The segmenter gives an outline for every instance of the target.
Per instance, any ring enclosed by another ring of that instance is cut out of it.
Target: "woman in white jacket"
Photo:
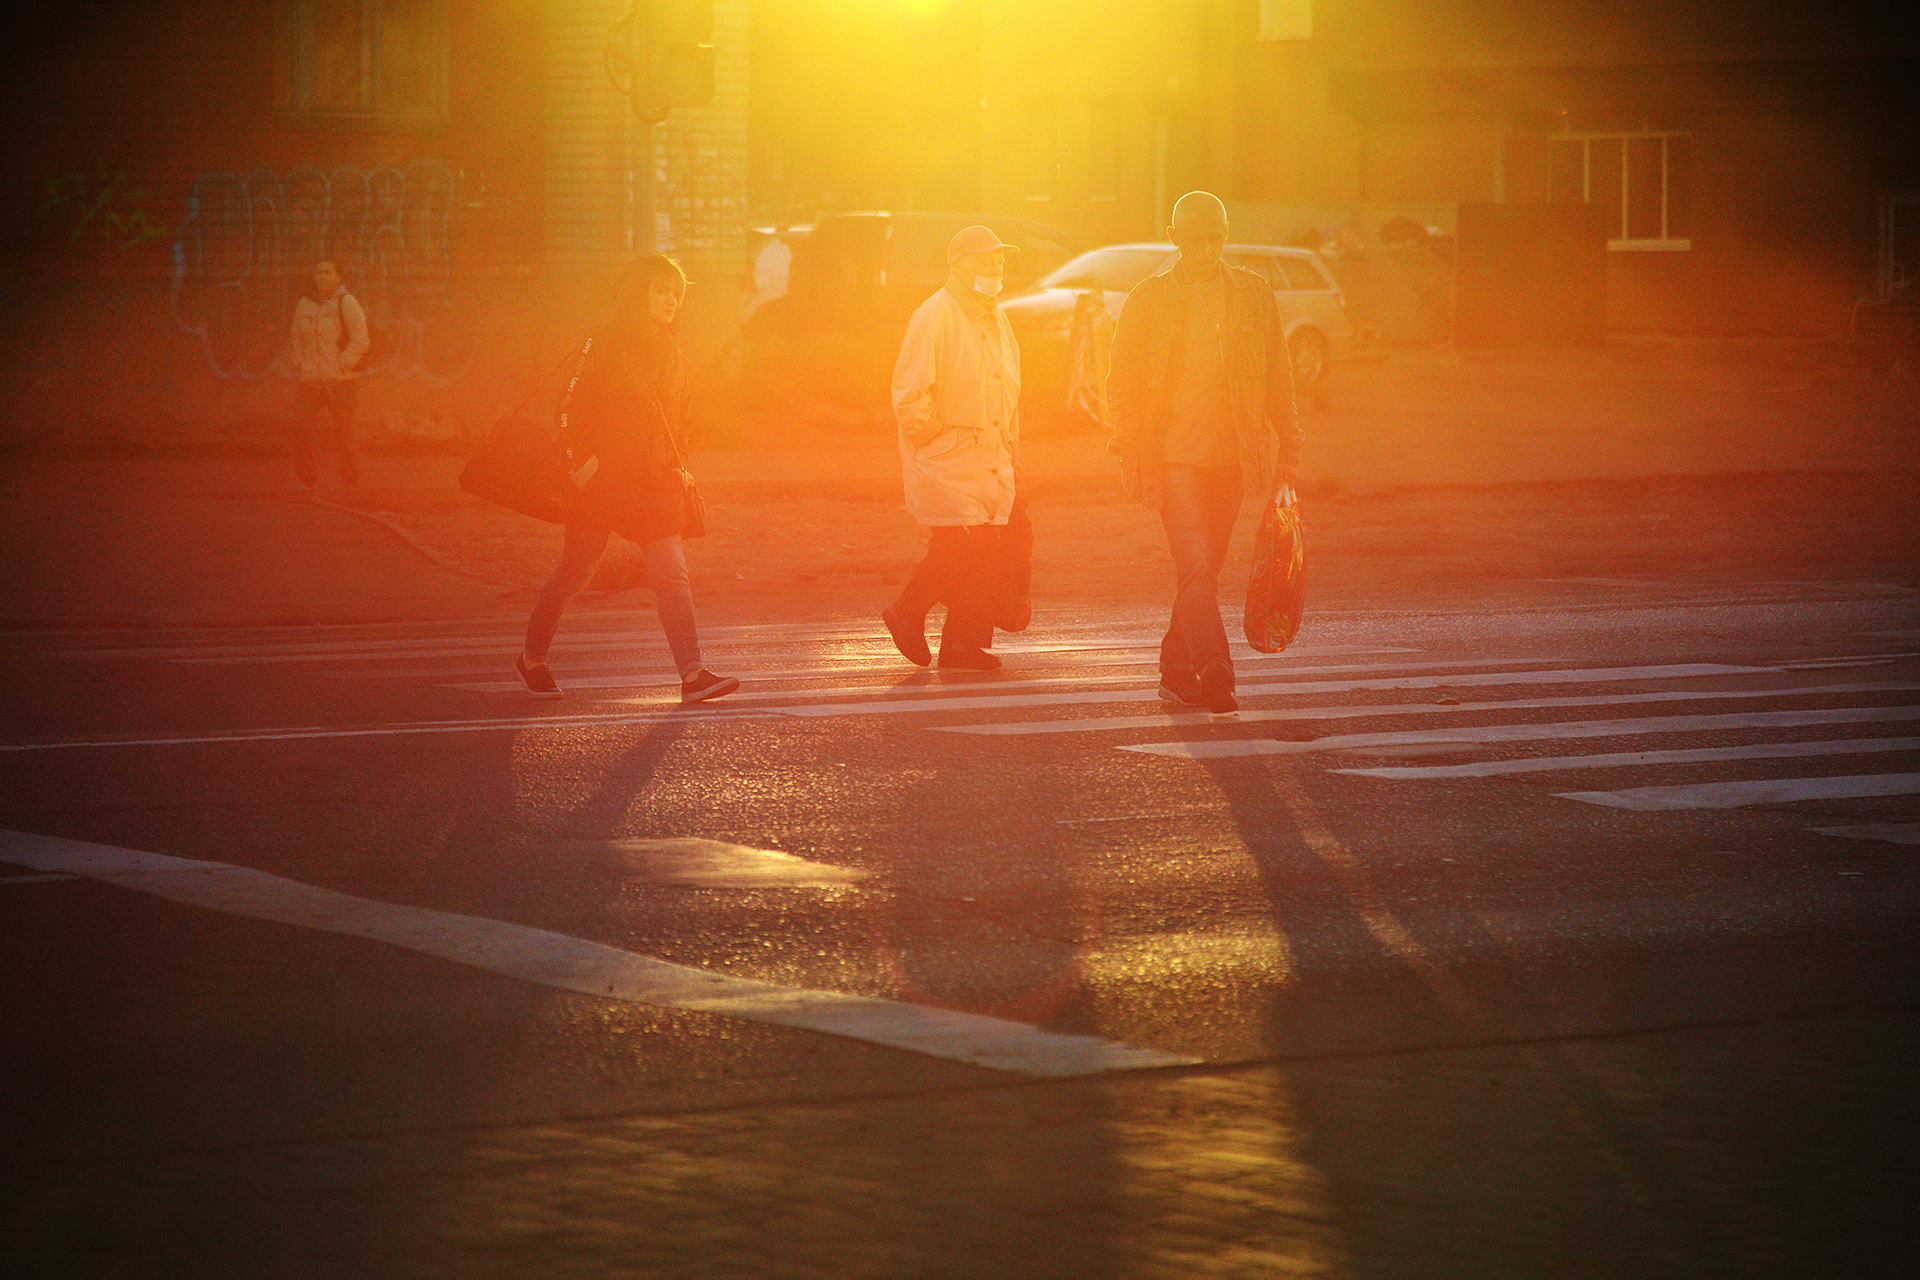
[[[992,636],[993,574],[1000,537],[1012,510],[1018,452],[1019,349],[1009,322],[995,304],[1010,247],[983,225],[957,232],[948,248],[949,280],[912,316],[895,368],[892,385],[907,510],[930,531],[928,555],[882,618],[902,656],[921,666],[933,660],[924,633],[926,616],[935,603],[946,602],[939,666],[981,670],[1000,667],[999,659],[986,650]]]
[[[338,451],[342,485],[353,486],[359,481],[359,464],[354,434],[358,397],[359,363],[371,344],[364,308],[346,289],[335,261],[322,260],[313,267],[311,288],[303,292],[292,319],[291,353],[295,374],[300,384],[301,412],[294,434],[295,468],[302,486],[311,489],[318,483],[314,441],[323,417],[329,421]]]

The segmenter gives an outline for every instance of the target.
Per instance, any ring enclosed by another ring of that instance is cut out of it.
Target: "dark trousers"
[[[941,633],[941,648],[987,648],[992,641],[995,576],[1002,526],[931,526],[928,553],[902,590],[892,610],[906,621],[924,627],[925,618],[934,605],[945,602],[947,610]]]
[[[1242,481],[1238,467],[1196,467],[1165,464],[1162,517],[1176,574],[1176,595],[1169,626],[1161,644],[1160,671],[1164,673],[1198,673],[1214,660],[1230,661],[1227,637],[1219,608],[1217,585],[1242,499]]]
[[[323,417],[329,426],[337,449],[342,484],[358,484],[360,471],[354,431],[358,400],[358,383],[354,379],[320,385],[302,384],[300,388],[301,413],[294,430],[294,457],[297,474],[302,483],[310,486],[317,482],[316,441]]]

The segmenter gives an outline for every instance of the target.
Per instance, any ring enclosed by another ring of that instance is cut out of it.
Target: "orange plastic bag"
[[[1299,632],[1304,608],[1304,545],[1297,502],[1291,486],[1285,486],[1264,510],[1256,533],[1253,567],[1244,614],[1244,628],[1247,641],[1257,651],[1272,653],[1283,651]]]

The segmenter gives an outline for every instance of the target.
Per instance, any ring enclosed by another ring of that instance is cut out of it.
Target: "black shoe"
[[[1169,671],[1162,674],[1158,694],[1159,698],[1166,702],[1189,707],[1203,707],[1207,705],[1197,678],[1189,671]]]
[[[1215,659],[1207,664],[1200,674],[1198,684],[1202,702],[1211,713],[1224,715],[1237,712],[1239,706],[1233,695],[1235,685],[1234,674],[1230,663],[1222,659]]]
[[[545,663],[529,665],[524,653],[515,656],[515,667],[530,697],[538,699],[558,699],[564,696]]]
[[[915,629],[895,616],[891,608],[882,612],[881,617],[896,647],[903,657],[918,666],[928,666],[933,659],[924,635],[923,625],[921,629]]]
[[[943,644],[939,657],[939,666],[943,669],[984,670],[997,670],[1003,665],[997,656],[976,647],[948,646]]]
[[[740,681],[733,677],[719,677],[702,667],[691,677],[683,680],[681,690],[681,703],[685,705],[720,697],[735,691],[740,687]]]

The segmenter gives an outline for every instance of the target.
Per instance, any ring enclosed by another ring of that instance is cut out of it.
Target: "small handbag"
[[[995,589],[994,626],[1001,631],[1016,632],[1025,630],[1031,621],[1031,585],[1034,551],[1034,532],[1024,496],[1017,496],[998,543]]]
[[[682,487],[683,507],[683,524],[680,534],[681,538],[699,538],[707,534],[706,504],[688,467],[658,394],[653,391],[656,407],[660,408],[662,421]]]

